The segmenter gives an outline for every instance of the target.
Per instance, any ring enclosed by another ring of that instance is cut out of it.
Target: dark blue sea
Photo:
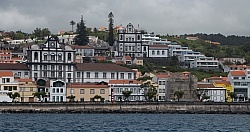
[[[182,132],[245,132],[250,132],[250,115],[238,115],[208,114],[0,114],[0,132],[30,132],[34,131],[39,132],[68,132],[72,131],[87,132],[150,132],[148,131],[157,132],[165,131]]]

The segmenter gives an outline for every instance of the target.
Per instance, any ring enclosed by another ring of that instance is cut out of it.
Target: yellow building
[[[33,94],[33,93],[37,92],[37,88],[35,83],[36,82],[32,81],[32,79],[15,79],[15,82],[16,80],[19,84],[19,89],[20,87],[19,93],[20,95],[19,102],[36,102],[37,100],[36,96],[35,98]]]
[[[222,87],[226,89],[226,96],[227,102],[232,102],[232,100],[229,95],[230,92],[233,92],[233,88],[230,82],[228,81],[223,80],[221,81],[214,81],[213,84],[215,87]]]
[[[101,99],[98,99],[99,102],[100,101],[109,100],[109,86],[107,84],[103,83],[94,84],[92,83],[88,83],[84,84],[70,84],[67,86],[67,90],[66,97],[68,97],[72,95],[75,96],[74,101],[81,101],[79,102],[88,101],[94,101],[94,98],[97,95],[101,96]],[[96,98],[95,101],[97,101],[97,100]]]

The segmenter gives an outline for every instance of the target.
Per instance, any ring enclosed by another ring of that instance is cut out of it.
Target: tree
[[[232,100],[233,103],[235,97],[237,96],[235,92],[231,92],[228,94]]]
[[[43,100],[46,95],[47,94],[43,91],[39,92],[37,92],[33,93],[33,96],[38,98],[39,102],[43,101]]]
[[[157,93],[157,92],[156,88],[150,88],[146,94],[146,96],[147,96],[149,101],[153,100],[155,97]]]
[[[113,46],[114,40],[114,34],[113,29],[114,31],[113,26],[114,21],[113,18],[114,16],[112,12],[110,12],[108,16],[109,20],[109,33],[108,37],[109,35],[108,41],[110,46]]]
[[[153,101],[151,100],[155,99],[157,92],[156,88],[152,85],[151,85],[149,81],[141,85],[142,90],[143,88],[144,94],[145,96],[147,101]]]
[[[122,93],[126,101],[129,101],[128,97],[129,99],[129,97],[132,93],[132,91],[122,91]]]
[[[184,91],[178,90],[180,91],[175,91],[174,95],[174,97],[175,95],[178,100],[179,103],[179,99],[181,99],[183,97],[184,93]]]
[[[70,24],[72,27],[72,32],[74,32],[73,28],[76,23],[72,20],[71,19]]]
[[[20,97],[20,94],[17,92],[16,92],[13,94],[12,92],[8,92],[7,94],[12,100],[13,103],[17,97]]]
[[[74,102],[75,96],[74,95],[71,95],[66,97],[68,100],[69,98],[69,102]]]
[[[102,97],[99,95],[95,95],[94,98],[95,99],[98,101],[99,98],[100,100],[100,102]]]
[[[74,39],[76,45],[87,45],[89,41],[88,35],[87,33],[87,29],[85,25],[85,23],[83,19],[83,17],[81,17],[81,20],[78,24],[77,22],[77,27],[76,32],[77,34]]]

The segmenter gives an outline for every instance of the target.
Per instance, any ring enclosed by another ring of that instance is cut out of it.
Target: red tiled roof
[[[19,64],[5,63],[0,63],[0,70],[30,70],[26,64]]]
[[[13,77],[13,72],[11,71],[0,71],[0,77]]]
[[[125,56],[126,61],[127,60],[131,60],[131,57],[129,56]]]
[[[234,70],[236,71],[231,71],[231,75],[234,76],[245,76],[245,71],[243,70]]]
[[[215,86],[211,83],[206,83],[202,84],[197,84],[197,88],[215,88]]]
[[[82,84],[72,83],[74,84],[70,84],[66,87],[69,88],[107,88],[110,86],[103,84],[100,85],[96,84],[90,84],[92,83],[88,84]]]

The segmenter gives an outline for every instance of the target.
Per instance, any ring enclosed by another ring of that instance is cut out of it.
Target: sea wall
[[[211,103],[189,102],[173,102],[175,103],[169,102],[120,102],[112,103],[88,102],[80,103],[77,102],[73,103],[0,103],[0,113],[168,113],[185,114],[183,113],[190,114],[250,114],[250,103]]]

